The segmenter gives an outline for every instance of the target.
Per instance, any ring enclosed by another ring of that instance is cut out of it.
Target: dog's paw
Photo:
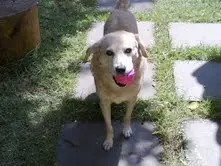
[[[108,151],[112,148],[113,144],[113,140],[105,140],[103,144],[103,147],[105,151]]]
[[[125,138],[129,138],[132,134],[132,130],[131,127],[126,127],[128,128],[124,128],[122,132]]]

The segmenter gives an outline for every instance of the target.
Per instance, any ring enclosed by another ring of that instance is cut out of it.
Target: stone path
[[[175,61],[174,64],[174,72],[175,84],[177,93],[181,96],[186,100],[193,101],[200,101],[204,99],[221,97],[221,63],[212,62],[204,61],[195,61],[191,60],[193,61]]]
[[[152,9],[154,6],[154,0],[131,0],[130,7],[129,9],[133,12],[137,12],[137,11],[141,12],[143,11]],[[97,6],[98,10],[105,10],[112,11],[115,6],[116,1],[114,0],[97,0]]]
[[[186,156],[187,158],[187,165],[190,166],[220,166],[221,164],[221,123],[207,120],[189,120],[183,122],[184,138],[187,144]]]
[[[150,166],[160,165],[159,153],[163,150],[157,138],[151,134],[153,130],[153,124],[146,122],[143,126],[138,122],[134,123],[133,127],[134,131],[134,136],[128,140],[124,140],[120,135],[120,131],[121,125],[117,122],[113,122],[116,129],[115,138],[115,144],[113,149],[107,153],[102,150],[101,145],[104,139],[105,132],[103,123],[78,124],[70,124],[65,127],[60,138],[57,150],[58,161],[60,166],[68,166],[72,163],[77,163],[77,165],[106,166],[119,166],[152,165]],[[184,61],[176,60],[173,65],[176,90],[177,94],[188,101],[200,101],[209,98],[221,98],[221,63],[210,62],[206,61]],[[220,147],[221,143],[221,127],[219,123],[214,122],[207,120],[191,120],[183,122],[183,127],[184,137],[187,143],[186,154],[188,161],[188,166],[221,166],[221,151]],[[184,23],[169,23],[169,33],[171,40],[171,44],[173,49],[188,47],[205,46],[221,46],[221,24],[201,23]],[[76,97],[84,99],[97,100],[93,78],[90,71],[90,63],[82,64],[75,91]],[[153,81],[154,69],[152,64],[147,63],[146,68],[145,78],[138,98],[146,100],[154,96],[155,92],[153,85]],[[141,38],[144,42],[146,47],[154,47],[155,41],[153,33],[154,29],[154,23],[142,21],[138,23]],[[92,29],[88,32],[87,45],[91,45],[102,37],[103,31],[103,22],[98,22],[93,25]],[[105,10],[113,6],[113,1],[98,0],[98,7]]]
[[[59,166],[74,166],[72,165],[81,166],[148,166],[146,165],[155,166],[159,166],[160,153],[162,152],[162,147],[159,142],[159,139],[152,134],[155,126],[151,123],[147,122],[143,123],[137,122],[132,123],[133,136],[129,139],[124,139],[121,133],[122,127],[120,122],[113,122],[114,131],[114,146],[109,152],[105,152],[102,148],[102,144],[104,140],[105,136],[105,132],[104,123],[103,122],[99,123],[81,123],[79,124],[75,123],[66,125],[63,130],[57,147],[57,161]]]
[[[210,46],[221,46],[221,24],[213,23],[172,23],[168,26],[170,27],[169,30],[170,37],[172,40],[172,47],[174,48],[187,47],[201,46],[199,45]]]
[[[183,61],[178,60],[173,63],[175,85],[177,94],[181,96],[188,101],[199,101],[210,98],[210,99],[221,98],[221,63],[212,62],[208,61],[199,61],[195,60]],[[206,120],[190,120],[183,122],[183,126],[184,138],[187,144],[186,151],[187,162],[187,166],[221,166],[221,124],[212,121]],[[176,48],[202,46],[212,47],[217,46],[221,46],[221,24],[183,23],[171,23],[170,26],[169,33],[172,41],[172,48]]]

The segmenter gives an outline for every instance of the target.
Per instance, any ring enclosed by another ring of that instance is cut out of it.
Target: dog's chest
[[[118,95],[112,94],[110,97],[111,102],[118,104],[123,103],[121,102],[128,101],[129,100],[129,96],[127,95],[122,96],[124,95]]]
[[[112,91],[108,91],[106,94],[110,100],[110,101],[114,103],[119,104],[125,101],[131,100],[131,98],[136,97],[139,91],[139,87],[137,86],[129,86],[131,87],[126,87],[121,89],[121,88],[116,89]]]

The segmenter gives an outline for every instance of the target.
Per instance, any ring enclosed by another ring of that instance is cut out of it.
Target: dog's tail
[[[126,10],[128,9],[129,5],[129,0],[116,0],[117,2],[116,1],[116,5],[115,9]]]

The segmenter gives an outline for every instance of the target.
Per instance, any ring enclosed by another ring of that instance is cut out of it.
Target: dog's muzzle
[[[126,85],[127,84],[118,83],[113,75],[113,78],[116,84],[120,87],[125,87]]]
[[[129,72],[125,74],[118,74],[113,76],[113,78],[115,82],[118,86],[123,87],[127,85],[128,84],[132,83],[134,79],[135,75],[135,73],[134,69]]]

